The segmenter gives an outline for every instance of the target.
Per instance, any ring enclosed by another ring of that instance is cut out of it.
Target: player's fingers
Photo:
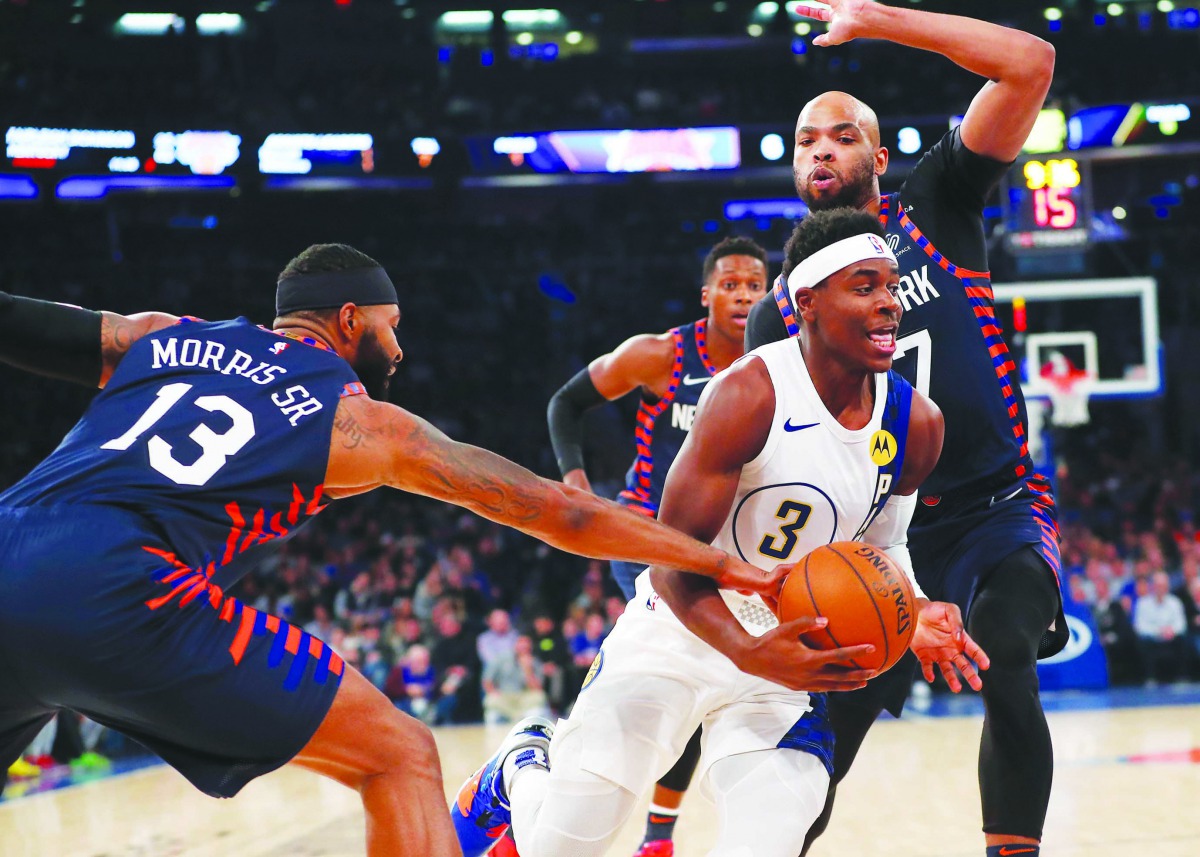
[[[827,22],[831,20],[832,16],[832,9],[825,6],[819,6],[802,3],[798,3],[792,8],[796,13],[804,17],[811,18]]]
[[[958,676],[951,662],[944,660],[939,662],[939,666],[949,688],[952,692],[957,693],[961,691],[962,686]]]
[[[962,647],[963,651],[975,664],[980,669],[987,670],[990,666],[990,660],[984,650],[964,631],[962,633]]]
[[[982,689],[983,683],[977,671],[968,663],[963,667],[959,667],[963,677],[972,690],[977,692]]]
[[[814,653],[818,661],[824,661],[825,667],[831,667],[843,665],[857,669],[854,661],[864,658],[875,652],[875,646],[868,644],[825,650]]]
[[[923,676],[927,683],[933,683],[935,677],[932,663],[928,661],[922,660],[920,664]]]
[[[809,632],[825,628],[828,624],[828,618],[820,617],[800,617],[780,624],[773,633],[791,638],[795,638]]]
[[[828,34],[822,34],[813,39],[813,44],[820,47],[833,46],[829,39]]]

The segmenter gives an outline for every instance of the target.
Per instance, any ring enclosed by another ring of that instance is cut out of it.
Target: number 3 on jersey
[[[758,548],[759,552],[764,555],[780,561],[786,560],[794,550],[798,540],[797,532],[805,527],[812,512],[812,505],[785,499],[774,516],[785,521],[781,526],[777,535],[769,533],[764,536]]]
[[[179,485],[203,486],[224,466],[229,457],[237,453],[255,436],[255,425],[252,413],[226,395],[198,396],[193,405],[209,412],[221,412],[233,421],[229,429],[219,434],[202,423],[188,435],[202,450],[202,454],[191,464],[182,464],[172,454],[172,446],[156,434],[147,441],[150,465],[155,469]],[[173,408],[193,387],[189,383],[171,383],[159,389],[154,402],[124,434],[102,445],[101,449],[126,450]]]

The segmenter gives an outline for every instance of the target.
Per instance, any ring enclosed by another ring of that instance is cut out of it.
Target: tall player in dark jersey
[[[764,296],[767,286],[767,252],[750,238],[729,237],[712,247],[702,266],[701,304],[708,309],[707,317],[660,334],[640,334],[625,341],[612,352],[596,358],[555,393],[548,406],[548,422],[553,446],[565,484],[591,491],[582,451],[583,419],[589,409],[640,389],[640,398],[635,431],[636,456],[617,502],[648,516],[656,516],[666,476],[689,431],[697,403],[710,378],[743,355],[746,323],[751,307]],[[653,794],[645,838],[637,856],[669,857],[673,850],[671,839],[679,806],[700,755],[700,732],[695,733],[679,763],[659,781]],[[613,561],[612,573],[626,600],[634,598],[634,581],[645,566]]]
[[[960,17],[891,8],[860,0],[831,0],[830,8],[800,7],[805,14],[830,22],[828,32],[814,41],[824,47],[860,38],[882,39],[936,53],[989,80],[972,100],[961,124],[927,151],[896,193],[881,198],[878,178],[887,169],[888,151],[881,146],[877,119],[868,106],[844,93],[828,92],[807,103],[797,120],[793,166],[797,192],[813,210],[849,205],[878,215],[900,264],[902,314],[895,368],[942,408],[946,440],[938,466],[923,484],[908,539],[917,578],[930,597],[959,604],[970,634],[992,659],[982,692],[986,711],[978,765],[987,853],[1037,855],[1052,781],[1052,745],[1038,695],[1036,660],[1060,650],[1067,639],[1058,585],[1059,560],[1055,509],[1047,481],[1034,473],[1027,446],[1025,409],[1017,372],[994,314],[982,214],[984,200],[1020,152],[1043,103],[1053,74],[1054,48],[1030,34]],[[830,695],[830,716],[836,732],[835,769],[825,815],[814,827],[809,842],[825,828],[837,782],[846,774],[868,729],[883,708],[898,716],[907,695],[910,672],[898,667],[858,692]],[[748,349],[796,332],[796,319],[784,292],[755,307],[748,330]]]
[[[400,318],[395,289],[379,264],[345,245],[316,245],[289,263],[279,279],[274,331],[240,319],[208,323],[153,312],[124,317],[0,294],[0,359],[33,371],[105,388],[53,454],[0,496],[0,736],[0,770],[6,767],[59,708],[72,708],[149,746],[208,795],[233,796],[250,780],[292,761],[356,789],[363,797],[370,855],[459,854],[448,822],[435,744],[426,726],[404,715],[323,642],[226,594],[247,566],[238,561],[255,546],[285,535],[334,500],[386,485],[446,500],[568,550],[603,558],[669,563],[731,579],[736,587],[774,594],[782,572],[767,573],[592,495],[539,477],[485,450],[453,442],[417,416],[379,400],[402,354],[393,331]]]

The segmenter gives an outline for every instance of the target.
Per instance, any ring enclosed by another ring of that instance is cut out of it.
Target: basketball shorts
[[[345,667],[328,646],[297,628],[228,597],[200,570],[188,568],[155,536],[144,518],[112,507],[78,506],[0,508],[0,762],[7,766],[58,708],[70,708],[130,737],[157,753],[203,792],[218,797],[231,797],[253,778],[284,765],[306,745],[329,710]]]
[[[944,497],[933,507],[919,505],[908,534],[910,552],[917,580],[930,599],[956,603],[966,620],[977,592],[994,570],[1019,549],[1031,551],[1031,562],[1039,562],[1058,580],[1061,567],[1054,502],[1047,492],[1039,492],[1027,482],[1016,481],[993,494],[968,499]],[[909,652],[888,672],[870,682],[866,688],[841,695],[843,701],[881,708],[899,716],[912,684],[919,672],[916,658]],[[1065,646],[1069,634],[1062,608],[1061,579],[1057,621],[1042,641],[1039,658],[1050,657]]]
[[[715,761],[729,756],[775,748],[807,752],[819,757],[826,775],[832,763],[832,734],[825,719],[825,696],[794,691],[740,671],[730,660],[686,629],[651,588],[648,573],[638,577],[636,593],[602,647],[585,681],[569,720],[560,724],[553,741],[559,742],[574,734],[583,747],[578,756],[582,768],[639,795],[674,765],[698,726],[703,725],[702,750],[698,771],[702,782]]]

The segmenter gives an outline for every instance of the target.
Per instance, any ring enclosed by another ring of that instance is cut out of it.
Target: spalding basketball
[[[825,629],[807,634],[802,638],[807,645],[823,650],[872,643],[876,650],[865,658],[853,661],[858,668],[885,671],[895,664],[908,648],[916,627],[915,598],[909,578],[881,549],[859,542],[845,541],[832,543],[813,550],[798,563],[785,580],[779,599],[779,619],[784,622],[803,617],[827,617],[828,623]]]

